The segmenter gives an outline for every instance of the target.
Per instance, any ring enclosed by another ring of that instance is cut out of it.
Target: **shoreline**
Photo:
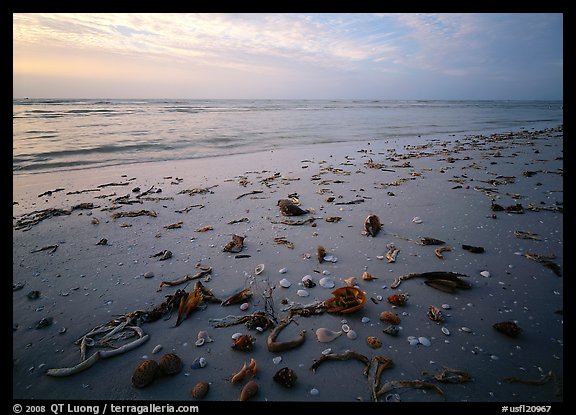
[[[542,132],[523,131],[491,138],[469,137],[452,141],[434,140],[426,144],[374,141],[278,150],[221,157],[104,167],[94,169],[13,176],[13,215],[17,222],[24,214],[45,209],[62,209],[69,213],[43,219],[26,230],[13,230],[13,284],[24,283],[24,288],[13,291],[13,399],[193,400],[189,391],[200,380],[211,383],[205,400],[235,401],[246,381],[233,385],[229,378],[253,357],[258,363],[256,401],[371,401],[361,363],[352,360],[328,362],[313,372],[310,367],[328,347],[338,354],[350,349],[370,358],[378,354],[393,359],[394,366],[382,374],[385,380],[415,380],[449,367],[470,373],[474,381],[453,385],[428,380],[443,390],[443,397],[431,390],[405,388],[396,390],[402,401],[561,402],[553,379],[539,386],[503,382],[506,377],[538,379],[551,370],[557,379],[563,376],[562,280],[550,269],[523,255],[527,252],[556,256],[552,261],[563,271],[562,198],[562,129],[555,128]],[[161,281],[172,281],[197,272],[196,263],[213,270],[202,282],[221,300],[246,287],[253,291],[247,310],[207,302],[175,328],[176,316],[140,325],[150,339],[136,349],[102,361],[80,373],[62,379],[45,376],[46,368],[70,367],[80,362],[79,348],[73,342],[95,327],[131,312],[153,308],[179,289],[193,290],[194,281],[157,292]],[[257,332],[241,325],[215,328],[210,320],[250,314],[266,308],[265,288],[272,289],[273,310],[279,321],[287,312],[284,302],[307,305],[329,299],[332,289],[319,286],[321,277],[332,278],[337,289],[352,275],[368,299],[361,310],[351,314],[299,317],[280,334],[280,340],[292,339],[304,328],[306,341],[300,348],[277,353],[268,352],[265,341],[271,331]],[[155,359],[172,350],[185,363],[180,374],[155,380],[150,386],[139,389],[131,385],[132,372],[143,359]],[[420,278],[404,281],[396,290],[390,287],[400,275],[435,271],[456,272],[467,275],[472,288],[451,294],[430,288]],[[303,208],[313,209],[314,222],[296,226],[277,223],[291,218],[280,216],[276,202],[296,192]],[[315,333],[319,327],[339,332],[345,323],[359,335],[355,340],[341,335],[330,343],[318,343]],[[231,350],[231,336],[240,331],[257,339],[252,353]],[[294,370],[299,377],[293,389],[284,389],[271,379],[284,365]],[[378,318],[385,309],[398,314],[402,320],[397,338],[382,332],[388,326]],[[360,234],[365,217],[376,213],[384,228],[374,239]],[[492,329],[494,322],[516,320],[523,333],[514,340]],[[245,236],[244,259],[221,250],[233,234]],[[438,258],[433,247],[414,243],[425,236],[443,240],[451,249]],[[427,318],[428,306],[449,304],[443,324]],[[393,308],[385,297],[401,292],[410,294],[407,306]],[[504,207],[521,203],[525,213],[491,211],[491,198]],[[153,210],[157,216],[113,218],[114,212]],[[309,297],[298,297],[304,275],[311,275],[318,286],[308,289]],[[320,244],[338,261],[318,263],[315,250]],[[388,263],[384,258],[390,244],[400,249],[395,263]],[[198,331],[206,330],[214,341],[195,347]],[[432,345],[410,345],[407,336],[425,337]],[[463,244],[485,247],[485,253],[476,254],[460,249]],[[366,336],[375,336],[383,343],[380,349],[370,348]],[[207,366],[196,370],[190,367],[198,357],[206,358]],[[170,249],[172,257],[162,262],[152,255]],[[52,317],[52,324],[36,329],[36,325],[43,317]],[[294,248],[273,242],[276,237],[294,243]],[[378,278],[372,281],[361,280],[364,270]],[[265,270],[256,277],[254,268],[265,263]],[[30,291],[39,291],[39,298],[27,298]],[[72,208],[89,202],[94,205],[85,209]],[[280,286],[282,278],[290,281],[290,288]],[[342,217],[334,223],[325,218]],[[40,248],[58,245],[53,251]],[[162,351],[151,353],[161,343]],[[136,197],[149,190],[147,197]]]

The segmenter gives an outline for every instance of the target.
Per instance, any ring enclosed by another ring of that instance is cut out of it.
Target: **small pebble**
[[[241,304],[240,308],[242,311],[246,311],[249,307],[249,303],[244,303],[242,304]]]
[[[277,271],[281,274],[285,274],[287,272],[287,268],[282,268]]]
[[[319,390],[315,388],[312,388],[310,391],[310,395],[311,395],[315,396],[319,394]]]
[[[304,290],[303,291],[302,289],[297,291],[297,295],[301,297],[305,297],[309,296],[309,295],[308,291]]]
[[[282,357],[281,356],[277,356],[272,359],[272,360],[274,364],[278,364],[282,361]]]
[[[148,273],[147,271],[144,275],[144,278],[148,278],[146,279],[152,278],[154,277],[154,273],[150,271]]]
[[[483,271],[479,273],[481,274],[480,275],[484,277],[489,278],[491,275],[489,271]]]
[[[291,282],[288,280],[284,278],[285,279],[280,280],[279,283],[281,287],[285,288],[289,288],[291,286]]]
[[[358,337],[357,333],[354,330],[350,329],[346,334],[349,339],[354,340]]]
[[[370,322],[370,318],[366,317],[362,317],[361,321],[362,323],[366,323]]]

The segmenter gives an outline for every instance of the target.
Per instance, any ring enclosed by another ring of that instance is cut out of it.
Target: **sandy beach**
[[[398,140],[315,145],[242,155],[13,176],[13,399],[197,401],[190,392],[199,381],[210,384],[204,401],[236,401],[250,380],[259,386],[253,401],[366,402],[374,401],[429,402],[563,402],[563,133],[561,129],[433,140],[425,142]],[[148,386],[137,388],[132,383],[134,371],[145,360],[159,360],[169,352],[181,357],[182,369],[175,374],[157,375]],[[338,287],[354,287],[366,300],[351,313],[328,312],[323,304]],[[50,376],[50,369],[72,368],[81,363],[104,351],[90,368],[66,376]],[[278,335],[279,351],[268,351],[269,334],[291,314],[293,319]],[[277,203],[285,198],[307,212],[300,216],[284,216]],[[289,389],[273,379],[286,366],[298,377]],[[232,349],[236,332],[253,337],[252,350]],[[373,236],[363,233],[365,219],[376,214],[383,228]],[[200,281],[205,293],[177,319]],[[254,359],[258,368],[234,383],[232,378]],[[223,251],[235,234],[245,239],[236,252]],[[271,325],[243,324],[260,311]],[[387,299],[394,294],[407,294],[405,305],[392,305]],[[396,315],[401,322],[393,325],[379,318],[384,310]],[[244,300],[225,306],[220,302],[244,290]],[[494,324],[507,322],[512,331],[513,338],[495,329]],[[105,353],[137,341],[133,348],[115,356]],[[304,277],[309,276],[316,286],[304,287]],[[318,259],[319,246],[325,249],[323,262]],[[198,343],[202,330],[210,337]],[[160,314],[151,322],[150,310]],[[171,299],[171,307],[158,308]]]

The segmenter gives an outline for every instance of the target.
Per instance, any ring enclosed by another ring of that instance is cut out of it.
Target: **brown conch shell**
[[[408,300],[409,296],[406,294],[394,294],[387,297],[387,301],[392,304],[397,306],[401,306],[405,304]]]
[[[388,323],[394,325],[399,325],[401,321],[400,317],[396,314],[390,311],[382,311],[379,316],[380,320]]]
[[[203,399],[207,394],[209,390],[209,383],[205,382],[198,382],[193,388],[191,391],[191,395],[196,399]]]
[[[428,309],[427,315],[429,319],[436,322],[440,322],[444,320],[441,310],[434,306],[430,305]]]
[[[179,356],[174,353],[167,353],[160,358],[158,365],[160,370],[162,374],[170,375],[175,374],[180,372],[183,366],[182,361]]]
[[[157,362],[153,360],[145,360],[138,365],[134,372],[132,376],[132,384],[136,387],[141,388],[146,386],[153,382],[158,374],[159,370],[159,366]]]
[[[364,233],[368,236],[376,237],[377,233],[382,229],[382,225],[377,215],[371,214],[365,219],[364,224]]]
[[[363,307],[363,306],[366,301],[366,297],[363,291],[355,287],[346,286],[338,288],[331,293],[334,297],[324,301],[325,310],[330,313],[351,313],[356,311]]]
[[[259,388],[256,382],[254,381],[249,381],[244,387],[241,392],[239,400],[242,401],[246,401],[254,396],[258,393]]]

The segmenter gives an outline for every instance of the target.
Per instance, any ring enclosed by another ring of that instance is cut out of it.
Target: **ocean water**
[[[422,138],[446,139],[469,135],[555,127],[563,123],[563,101],[435,101],[299,100],[108,100],[14,99],[13,104],[13,174],[36,173],[152,161],[197,158],[239,153],[246,153],[308,144]]]

